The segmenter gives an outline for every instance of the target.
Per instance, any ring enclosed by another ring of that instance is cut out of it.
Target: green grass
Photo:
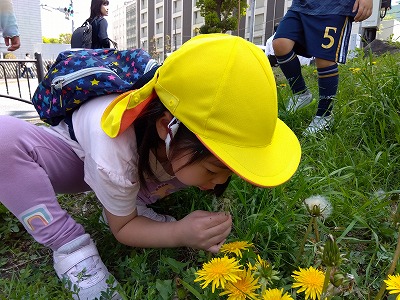
[[[373,299],[378,292],[392,261],[398,238],[400,178],[400,53],[376,57],[369,56],[356,58],[340,66],[340,83],[338,96],[334,106],[335,122],[332,131],[313,137],[301,137],[302,132],[314,116],[316,106],[312,105],[294,114],[287,114],[284,109],[284,103],[290,94],[288,87],[280,86],[286,83],[279,69],[275,69],[278,89],[280,118],[286,122],[299,137],[302,147],[302,159],[298,170],[289,182],[273,189],[262,189],[254,187],[237,178],[232,181],[226,194],[219,200],[195,189],[189,189],[173,195],[154,208],[180,218],[193,209],[218,210],[229,209],[234,218],[234,225],[230,240],[246,240],[254,243],[257,254],[273,263],[281,278],[277,285],[290,291],[292,281],[291,272],[299,267],[317,266],[319,259],[317,253],[327,234],[331,234],[337,239],[342,254],[348,259],[340,267],[342,272],[354,275],[354,286],[351,292],[342,294],[338,299]],[[120,288],[128,299],[218,299],[218,295],[212,295],[208,289],[202,290],[197,283],[193,283],[194,273],[210,256],[206,253],[185,248],[173,249],[133,249],[120,244],[116,241],[106,227],[98,222],[101,211],[93,194],[60,197],[61,204],[81,222],[96,241],[103,260],[120,283]],[[17,221],[5,208],[0,206],[0,299],[70,299],[70,293],[62,288],[53,270],[51,252],[34,241]],[[318,224],[322,242],[317,242],[311,234],[304,247],[304,255],[296,262],[300,245],[306,231],[310,217],[302,201],[313,195],[322,195],[329,199],[333,207],[332,215]],[[313,67],[303,67],[306,81],[314,95],[318,95],[317,76]],[[304,299],[304,294],[299,294],[296,299]],[[400,272],[398,265],[395,272]]]

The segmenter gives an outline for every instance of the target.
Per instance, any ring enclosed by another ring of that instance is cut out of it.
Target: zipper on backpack
[[[103,67],[90,67],[92,68],[87,68],[76,71],[72,73],[60,76],[54,77],[51,83],[51,93],[53,93],[54,89],[59,90],[60,90],[66,85],[72,82],[81,78],[100,73],[109,73],[119,77],[118,74],[111,70]]]

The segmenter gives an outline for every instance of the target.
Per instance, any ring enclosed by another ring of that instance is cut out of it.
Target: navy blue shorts
[[[275,35],[274,39],[281,38],[286,38],[295,42],[294,51],[299,55],[307,57],[314,57],[336,62],[341,63],[345,63],[348,49],[352,25],[353,17],[337,15],[309,15],[289,10],[279,24],[277,31]]]

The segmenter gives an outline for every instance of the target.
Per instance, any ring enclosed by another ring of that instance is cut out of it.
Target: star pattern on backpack
[[[72,50],[61,52],[52,66],[51,66],[43,80],[38,86],[32,98],[32,101],[41,119],[51,125],[57,125],[66,115],[70,113],[86,101],[95,97],[107,94],[125,92],[132,89],[135,82],[146,72],[146,68],[151,60],[156,66],[155,62],[147,52],[142,49],[135,49],[119,51],[114,49],[86,49],[84,50]]]

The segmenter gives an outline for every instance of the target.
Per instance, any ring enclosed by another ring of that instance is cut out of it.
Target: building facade
[[[265,45],[267,39],[274,33],[274,29],[275,25],[279,23],[287,9],[288,5],[287,4],[288,1],[276,0],[254,0],[252,4],[249,0],[249,7],[247,11],[245,24],[246,32],[245,38],[251,41],[251,35],[250,31],[252,30],[252,42],[258,45]],[[251,6],[254,5],[254,13]]]
[[[162,62],[167,54],[176,50],[185,42],[199,33],[199,29],[204,23],[204,18],[200,15],[200,11],[196,6],[196,0],[138,0],[126,2],[113,13],[113,27],[114,37],[121,49],[128,48],[134,48],[139,47],[144,49],[149,52],[152,56]],[[238,30],[230,34],[241,36],[249,40],[258,45],[265,45],[266,40],[273,34],[275,24],[279,23],[291,1],[283,0],[248,0],[248,8],[246,16],[241,18]]]
[[[132,42],[132,39],[136,39],[136,1],[132,1],[117,2],[117,7],[112,12],[112,20],[110,20],[112,25],[112,30],[113,34],[112,39],[117,42],[119,49],[136,48],[137,44],[134,42]]]
[[[12,53],[19,59],[24,59],[26,52],[30,54],[32,58],[35,51],[35,46],[42,43],[42,37],[41,18],[33,18],[32,16],[41,16],[40,0],[19,0],[17,1],[13,1],[13,5],[20,33],[21,47]],[[3,54],[7,52],[7,48],[4,43],[4,41],[1,37],[0,42],[0,50]]]

